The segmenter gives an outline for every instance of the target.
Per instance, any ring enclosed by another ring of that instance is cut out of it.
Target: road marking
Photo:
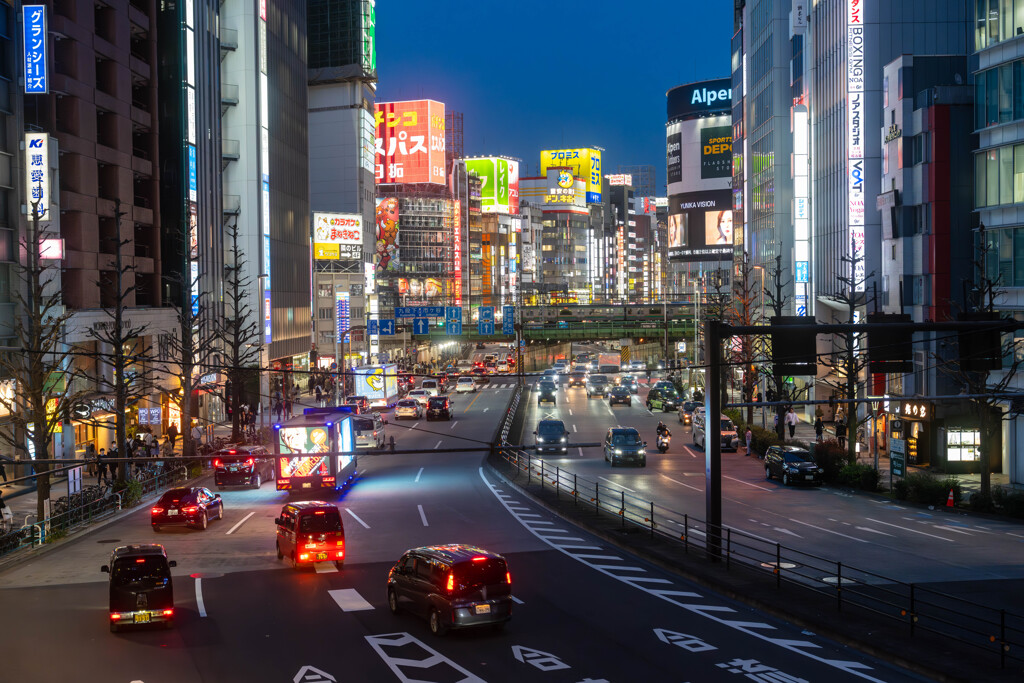
[[[463,413],[468,412],[471,407],[473,404],[481,394],[477,393],[464,410]]]
[[[561,549],[572,550],[576,549],[581,550],[602,550],[603,548],[595,546],[580,546],[566,545],[564,546],[557,546],[561,548]]]
[[[646,570],[642,568],[638,567],[625,566],[615,565],[593,565],[596,567],[604,569],[608,569],[620,571],[630,571],[645,572]]]
[[[458,422],[457,420],[455,421],[454,421],[450,427],[450,429],[454,429]]]
[[[607,406],[608,413],[613,417],[615,417],[615,414],[613,410],[612,410],[610,406],[611,405]]]
[[[419,422],[414,422],[410,428],[410,429],[414,429],[418,426]]]
[[[622,558],[615,556],[600,555],[588,554],[576,554],[575,557],[580,558],[592,559],[605,560],[621,560]]]
[[[424,510],[422,505],[418,505],[418,510],[424,527],[428,527],[429,525],[425,516]]]
[[[569,531],[564,529],[545,529],[542,531],[553,533],[569,533]]]
[[[663,474],[660,475],[665,478],[675,483],[699,492],[703,490],[689,485]]]
[[[575,424],[573,424],[572,427],[574,433],[577,433],[577,428]]]
[[[354,589],[337,589],[328,591],[329,594],[344,612],[374,610],[373,605],[368,602]]]
[[[561,542],[565,541],[572,542],[585,542],[585,539],[577,537],[553,537],[547,540],[554,542]]]
[[[316,574],[337,573],[338,571],[337,567],[334,562],[315,562],[314,566]]]
[[[569,415],[572,416],[573,416],[573,412],[571,408],[569,410]]]
[[[871,533],[874,533],[891,537],[894,535],[888,533],[866,527],[856,526],[855,528],[859,530]]]
[[[743,484],[756,488],[767,491],[773,491],[776,489],[771,489],[758,485],[753,484],[730,476],[724,476],[723,474],[724,478],[732,480],[737,482]]]
[[[202,578],[195,578],[195,592],[197,605],[200,617],[207,617],[201,584]]]
[[[534,513],[520,512],[518,513],[520,517],[540,517],[541,515]]]
[[[252,511],[242,519],[238,522],[230,529],[226,533],[226,535],[230,535],[241,526],[241,525],[255,514],[255,511]]]
[[[482,412],[486,413],[489,409],[488,407],[485,407]]]
[[[510,596],[513,602],[517,603],[515,604],[521,605],[525,603],[520,599],[514,596]]]
[[[435,450],[439,448],[442,443],[442,442],[440,439],[434,447]]]
[[[863,543],[869,543],[866,540],[821,527],[796,519],[790,518],[789,521],[800,524],[826,532]]]
[[[371,527],[367,524],[350,509],[346,508],[346,511],[360,524],[365,528],[368,529]]]
[[[631,492],[635,492],[635,490],[620,484],[612,480],[606,478],[600,475],[598,478],[615,485],[621,488]]]
[[[425,469],[421,467],[418,472],[414,480],[414,483],[418,483],[422,474],[424,470]]]
[[[897,525],[884,522],[870,518],[864,518],[869,521],[897,528],[902,530],[911,532],[950,542],[954,542],[953,539],[943,537],[925,532],[907,528]]]
[[[628,577],[622,580],[629,582],[638,582],[657,583],[669,584],[673,583],[669,580],[653,577]]]
[[[443,673],[448,680],[456,680],[449,670],[454,669],[463,675],[458,683],[485,683],[484,681],[407,633],[378,634],[364,637],[401,683],[412,683],[425,680],[440,680],[439,676]],[[433,676],[414,673],[412,669],[429,669],[438,667]],[[392,649],[393,653],[386,652],[386,648]]]
[[[582,447],[578,447],[578,452],[580,457],[583,457]]]
[[[971,532],[965,531],[964,530],[955,528],[951,526],[945,525],[934,525],[936,529],[946,530],[967,535],[972,535]]]

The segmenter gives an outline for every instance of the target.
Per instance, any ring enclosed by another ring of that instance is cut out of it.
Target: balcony
[[[227,167],[227,165],[233,161],[238,161],[240,157],[240,143],[238,140],[222,139],[222,170]]]
[[[237,215],[240,213],[241,205],[241,199],[239,195],[223,195],[223,214],[226,216],[233,215]]]
[[[223,60],[227,53],[237,50],[238,46],[238,30],[221,27],[220,30],[220,40],[221,60]]]
[[[239,101],[239,86],[231,84],[223,83],[221,85],[221,106],[222,116],[224,115],[229,107],[236,106]]]

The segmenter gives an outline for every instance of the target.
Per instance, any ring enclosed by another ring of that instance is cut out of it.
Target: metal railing
[[[591,508],[595,515],[619,517],[622,528],[632,527],[679,545],[688,554],[692,552],[723,564],[728,571],[737,570],[758,573],[773,579],[777,589],[784,582],[834,599],[837,611],[856,607],[904,624],[911,635],[921,630],[999,656],[1001,668],[1010,660],[1024,663],[1024,615],[984,606],[947,594],[809,553],[726,526],[716,531],[703,520],[632,494],[621,488],[581,477],[503,442],[499,450],[500,457],[514,470],[513,477],[526,485],[551,489],[557,498],[567,497],[579,508]],[[720,555],[714,555],[714,548],[720,548]]]

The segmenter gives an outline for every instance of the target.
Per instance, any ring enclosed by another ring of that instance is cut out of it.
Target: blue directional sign
[[[450,306],[446,308],[446,321],[462,321],[462,308],[459,306]]]
[[[462,320],[446,320],[446,334],[450,336],[460,336],[462,333]]]
[[[414,334],[429,334],[429,329],[430,325],[427,318],[414,318]]]
[[[408,306],[406,307],[395,307],[395,314],[396,318],[419,317],[419,318],[430,317],[445,317],[445,306]]]
[[[370,335],[380,335],[379,328],[379,320],[368,320],[368,331]]]
[[[478,309],[479,322],[488,321],[494,322],[494,307],[492,306],[487,307],[481,306]]]
[[[379,321],[380,333],[381,336],[391,336],[395,335],[395,319],[383,319]]]
[[[503,306],[502,308],[503,314],[502,335],[514,335],[514,306]]]
[[[445,306],[427,306],[425,315],[428,317],[445,317]]]
[[[478,322],[478,334],[482,336],[489,336],[494,335],[495,329],[493,320],[486,321],[482,320]]]
[[[396,318],[415,317],[415,307],[395,307],[395,314]]]

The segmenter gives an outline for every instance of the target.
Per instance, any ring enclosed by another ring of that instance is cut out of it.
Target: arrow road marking
[[[332,675],[308,665],[302,667],[293,678],[293,683],[304,683],[336,682],[336,680]]]
[[[533,666],[542,671],[553,671],[571,668],[570,665],[563,662],[555,655],[541,651],[521,646],[512,646],[513,654],[516,660]]]
[[[654,633],[661,641],[671,645],[675,645],[691,652],[700,652],[714,650],[718,648],[702,641],[697,637],[665,629],[654,629]]]
[[[418,683],[431,680],[430,678],[409,678],[402,669],[430,669],[436,666],[444,665],[462,674],[464,678],[456,679],[447,672],[447,679],[455,683],[484,683],[486,682],[407,633],[391,633],[364,637],[401,683]],[[385,651],[393,647],[396,651],[394,657]],[[413,659],[412,655],[419,655],[419,659]],[[443,672],[439,670],[434,672],[435,675]]]

